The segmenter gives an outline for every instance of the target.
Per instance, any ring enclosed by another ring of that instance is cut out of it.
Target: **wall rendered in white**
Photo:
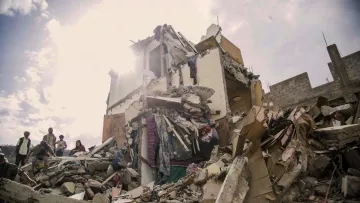
[[[211,50],[208,54],[203,57],[199,57],[197,60],[197,75],[198,85],[212,88],[215,92],[213,96],[209,99],[213,101],[209,105],[210,108],[221,111],[221,115],[214,116],[211,118],[216,120],[225,117],[227,112],[227,103],[223,70],[221,64],[219,49],[217,48]],[[129,99],[112,109],[108,114],[125,113],[126,122],[130,121],[140,113],[139,109],[141,109],[142,105],[139,101],[143,91],[138,92],[140,93],[134,95]],[[153,170],[141,161],[141,184],[145,185],[154,180]],[[166,78],[161,76],[148,87],[147,91],[150,92],[157,90],[166,91]],[[142,129],[141,135],[142,143],[140,153],[146,160],[148,158],[147,147],[147,138],[146,129]],[[186,64],[182,68],[183,79],[185,87],[193,85],[193,79],[190,78],[190,69]],[[117,84],[116,88],[111,87],[110,96],[110,106],[122,98],[115,92],[123,87]],[[152,42],[146,50],[146,69],[149,69],[149,62],[148,58],[149,52],[158,46],[158,42]],[[173,74],[171,79],[172,85],[178,87],[180,82],[179,77],[179,72]],[[137,65],[141,68],[143,68],[143,57],[140,54]],[[112,85],[116,85],[113,82]]]
[[[209,104],[209,107],[214,110],[221,110],[220,115],[213,116],[212,119],[220,119],[226,116],[227,112],[227,107],[226,109],[227,104],[225,88],[224,81],[224,76],[221,64],[219,49],[217,48],[210,50],[210,53],[202,57],[199,56],[197,60],[197,81],[199,86],[203,86],[208,87],[214,89],[215,93],[210,99],[213,102]],[[182,68],[184,86],[193,86],[193,80],[190,76],[190,68],[186,63]],[[172,86],[178,86],[180,82],[178,72],[172,75]]]

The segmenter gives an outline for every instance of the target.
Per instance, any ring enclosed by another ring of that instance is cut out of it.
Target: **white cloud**
[[[63,26],[57,19],[50,19],[46,27],[50,36],[45,41],[43,48],[36,52],[26,52],[30,59],[30,65],[25,74],[32,81],[30,86],[16,93],[12,98],[17,102],[24,101],[35,109],[24,118],[20,118],[19,112],[15,112],[12,117],[7,117],[8,122],[1,124],[1,134],[8,133],[15,137],[10,139],[13,144],[16,137],[24,129],[30,128],[32,135],[39,140],[47,128],[53,125],[55,132],[64,134],[71,144],[77,139],[82,139],[87,147],[101,142],[103,119],[105,112],[107,95],[109,91],[110,80],[108,73],[111,68],[123,74],[132,73],[134,58],[129,48],[131,44],[130,40],[138,41],[152,35],[155,27],[160,24],[172,24],[176,30],[181,32],[191,41],[198,42],[210,24],[217,21],[209,16],[211,3],[205,0],[195,1],[188,0],[170,3],[164,0],[152,1],[132,1],[125,3],[115,0],[105,0],[91,8],[77,21]],[[39,94],[38,84],[49,76],[53,78],[51,83],[41,85],[42,94]],[[41,103],[42,99],[46,99],[47,103]],[[134,85],[130,82],[127,86]],[[17,127],[12,123],[16,123]]]
[[[32,82],[36,83],[41,81],[41,77],[39,76],[38,71],[37,69],[33,67],[29,67],[26,71],[27,77],[29,77]]]
[[[41,12],[46,10],[48,6],[47,2],[44,0],[1,0],[0,3],[0,14],[8,15],[11,16],[18,12],[22,15],[27,15],[33,11],[35,10],[39,10]]]
[[[26,78],[25,77],[15,76],[14,75],[14,80],[20,83],[22,83],[26,82]]]

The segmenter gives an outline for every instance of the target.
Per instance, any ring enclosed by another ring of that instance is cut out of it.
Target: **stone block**
[[[100,171],[107,170],[108,166],[112,163],[108,161],[96,161],[90,162],[91,161],[87,162],[86,166],[88,170],[90,173],[91,174],[95,172],[96,171]]]
[[[92,203],[110,203],[110,200],[107,194],[105,194],[97,193],[94,197],[92,201]]]
[[[130,176],[134,178],[139,176],[138,172],[132,168],[127,168],[126,170],[129,175],[132,175]]]
[[[62,184],[61,187],[62,190],[65,194],[70,195],[74,194],[75,192],[75,183],[73,182],[66,182]]]
[[[94,188],[101,188],[102,186],[102,184],[98,181],[91,179],[89,179],[87,183],[88,183],[89,187]]]
[[[345,198],[346,197],[350,197],[348,198],[355,197],[360,197],[360,177],[352,176],[346,175],[348,176],[343,177],[342,179],[342,183],[341,190]]]

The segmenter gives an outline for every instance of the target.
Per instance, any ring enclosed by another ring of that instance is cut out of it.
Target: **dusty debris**
[[[342,178],[341,190],[345,198],[346,197],[351,197],[353,198],[360,197],[360,177],[352,176],[348,175]]]
[[[245,173],[246,173],[247,168],[247,162],[248,162],[247,158],[241,157],[236,157],[231,165],[228,173],[220,190],[216,200],[216,203],[224,203],[239,202],[243,202],[245,199],[245,197],[249,188],[246,175],[244,176],[240,176]],[[235,192],[239,192],[236,195]]]
[[[75,183],[71,182],[66,182],[62,184],[61,188],[64,193],[68,195],[73,195],[75,192]]]
[[[261,84],[257,77],[244,66],[241,57],[235,60],[233,52],[223,42],[217,40],[221,30],[218,26],[215,33],[195,46],[168,24],[156,26],[154,36],[137,43],[134,49],[139,50],[155,40],[160,45],[161,73],[166,81],[166,89],[143,85],[143,92],[135,96],[139,98],[138,104],[132,103],[132,107],[138,106],[136,116],[129,119],[127,114],[123,126],[113,131],[121,132],[121,139],[111,137],[98,146],[93,147],[88,153],[76,153],[74,157],[59,157],[51,158],[48,170],[33,175],[38,184],[35,190],[24,185],[0,179],[0,195],[17,202],[24,202],[31,197],[37,202],[91,202],[95,203],[126,202],[194,202],[213,203],[264,202],[329,201],[330,199],[359,200],[360,194],[360,156],[359,147],[360,125],[356,124],[360,107],[355,105],[358,100],[353,95],[341,102],[332,103],[323,97],[319,97],[316,103],[308,107],[299,107],[283,110],[271,102],[261,106]],[[221,96],[226,109],[213,104],[215,89],[203,86],[203,82],[197,78],[197,59],[209,54],[213,47],[218,47],[221,66],[224,72],[248,92],[250,102],[244,105],[237,87]],[[188,65],[192,85],[182,77],[183,64]],[[169,78],[176,77],[181,85],[172,85]],[[234,102],[239,107],[230,106],[230,102]],[[29,165],[22,169],[29,170]],[[155,79],[152,84],[160,81]]]

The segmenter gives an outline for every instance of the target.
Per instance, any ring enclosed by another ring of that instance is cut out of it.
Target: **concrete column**
[[[107,108],[110,107],[108,106],[113,104],[114,97],[115,99],[116,97],[116,95],[117,91],[116,93],[118,78],[118,73],[111,69],[108,74],[110,75],[111,79],[110,85],[110,89],[108,99],[108,104]]]
[[[327,48],[335,73],[339,78],[342,86],[344,87],[348,85],[350,82],[350,80],[348,74],[346,70],[346,66],[341,57],[337,47],[336,44],[334,44],[327,47]],[[335,78],[334,79],[335,81]]]

